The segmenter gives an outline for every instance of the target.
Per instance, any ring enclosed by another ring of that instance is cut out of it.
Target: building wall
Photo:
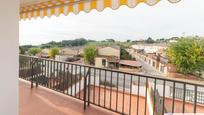
[[[104,67],[102,61],[104,58],[106,60],[106,64],[105,67],[108,67],[108,63],[106,58],[98,57],[96,57],[95,60],[95,66],[98,67]]]
[[[110,47],[104,47],[106,48],[102,48],[98,49],[98,55],[107,56],[115,56],[120,58],[120,50]]]
[[[159,63],[159,67],[158,70],[166,75],[168,74],[168,65],[166,64]],[[162,70],[163,67],[163,72]]]
[[[0,35],[0,50],[1,54],[0,65],[0,93],[0,115],[18,115],[18,98],[19,100],[18,93],[18,74],[19,54],[18,56],[19,50],[18,52],[19,46],[19,0],[1,0],[0,7]]]
[[[55,58],[56,61],[66,61],[67,57],[68,56],[56,55]]]
[[[68,48],[63,48],[65,49],[61,49],[60,53],[64,55],[77,55],[77,52],[79,51]]]

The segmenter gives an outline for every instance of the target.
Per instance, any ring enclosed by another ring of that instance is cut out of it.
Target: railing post
[[[31,61],[31,88],[33,88],[33,72],[34,74],[33,69],[33,63]],[[32,59],[32,58],[31,57],[31,59]]]
[[[89,66],[88,73],[88,81],[89,79],[88,84],[88,106],[90,106],[90,87],[91,77],[90,72],[90,68]]]
[[[87,81],[87,77],[85,75],[84,78],[84,110],[86,110],[86,86],[87,82],[85,81]]]
[[[86,110],[86,106],[87,100],[86,101],[87,95],[87,76],[88,78],[88,107],[90,104],[90,68],[89,66],[87,73],[84,78],[84,110]]]

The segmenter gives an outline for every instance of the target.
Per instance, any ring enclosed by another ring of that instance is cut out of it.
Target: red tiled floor
[[[131,98],[131,106],[130,103],[130,95],[128,94],[124,94],[124,105],[123,104],[123,94],[122,92],[118,92],[118,99],[117,98],[117,94],[116,90],[112,90],[112,92],[110,95],[110,88],[106,88],[100,87],[100,93],[99,92],[99,87],[95,87],[95,93],[94,91],[94,87],[92,86],[91,85],[90,96],[90,100],[91,102],[96,104],[97,105],[101,105],[99,106],[105,107],[110,109],[110,108],[115,111],[116,109],[116,99],[118,100],[117,104],[117,111],[121,113],[129,114],[131,111],[131,115],[137,115],[137,95],[132,95]],[[138,112],[139,115],[144,115],[145,105],[145,98],[143,97],[139,97]],[[146,108],[146,114],[148,114],[148,110]],[[104,96],[104,92],[105,94],[107,96]],[[83,95],[83,92],[80,93]],[[99,99],[99,94],[100,94],[100,98]],[[123,106],[124,107],[124,111],[123,108]],[[111,94],[111,99],[110,97]],[[99,102],[100,99],[100,104]]]
[[[92,106],[88,107],[86,111],[83,110],[83,102],[78,100],[74,99],[71,97],[61,94],[55,92],[41,87],[30,89],[30,87],[29,83],[20,80],[19,83],[20,98],[19,105],[19,114],[22,115],[115,115],[116,113],[100,108],[90,105]]]

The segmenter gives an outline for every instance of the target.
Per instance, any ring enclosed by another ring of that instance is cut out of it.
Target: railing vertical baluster
[[[104,86],[105,84],[104,89],[104,108],[106,105],[106,83],[107,71],[105,69],[105,79]]]
[[[79,89],[79,99],[81,99],[81,82],[82,78],[81,69],[81,64],[79,67],[79,74],[80,78]]]
[[[145,104],[144,115],[146,115],[147,103],[147,94],[148,82],[148,78],[146,76],[145,89]]]
[[[32,63],[33,59],[31,57],[31,63],[30,61],[31,69],[31,88],[33,88],[33,78],[34,80],[33,75],[33,64]]]
[[[85,74],[84,75],[84,110],[86,110],[86,93],[87,87],[86,89],[87,85],[87,78]],[[84,66],[84,68],[85,68],[85,67]]]
[[[57,74],[56,72],[57,77],[56,75],[57,79],[56,78],[57,82],[56,80],[56,86],[58,86],[59,84],[59,73],[60,75],[59,70],[59,64],[56,60],[57,67],[56,70]],[[58,90],[57,87],[56,88],[56,90]]]
[[[51,61],[47,60],[48,64],[47,75],[48,79],[47,84],[48,88],[50,88],[50,81],[49,83],[50,79],[50,62]]]
[[[72,80],[73,74],[73,64],[71,64],[71,86],[70,84],[71,90],[71,96],[73,96],[72,93],[72,88],[73,84]]]
[[[91,68],[89,66],[88,70],[87,74],[89,74],[87,76],[89,81],[88,82],[88,106],[90,106],[90,85],[91,79],[91,75],[90,71],[91,73]]]
[[[163,97],[162,110],[162,115],[164,115],[165,109],[165,91],[166,85],[166,81],[164,79],[163,84]]]
[[[64,67],[63,68],[63,74],[64,72],[63,77],[63,93],[65,93],[66,87],[65,88],[66,78],[66,63],[63,63]]]
[[[62,82],[63,78],[62,80],[63,76],[62,66],[62,62],[58,63],[60,64],[60,71],[59,69],[60,73],[60,85],[59,83],[60,88],[60,92],[63,92],[63,80]]]
[[[196,113],[197,101],[197,86],[195,84],[194,89],[195,87],[194,92],[194,106],[193,109],[194,107],[193,112]]]
[[[32,72],[31,59],[33,58],[29,57],[29,66],[27,71],[26,69],[26,73],[29,75],[24,78],[29,81],[29,79],[33,78],[32,77],[32,73],[31,70]]]
[[[175,82],[173,82],[173,98],[172,109],[172,113],[174,113],[174,109],[175,99]]]
[[[50,84],[50,88],[53,89],[53,61],[51,59],[50,64],[51,64],[50,69],[50,82],[49,80]]]
[[[84,68],[84,80],[86,77],[86,70],[85,66],[83,66]],[[87,84],[86,83],[86,85],[87,85]],[[85,87],[84,86],[84,88],[85,88]],[[87,89],[86,88],[86,90],[87,90]]]
[[[117,71],[117,87],[116,100],[116,111],[118,111],[118,86],[119,82],[118,84],[119,80],[119,73]]]
[[[53,89],[56,90],[56,86],[55,88],[56,84],[56,63],[57,62],[53,61]]]
[[[131,74],[130,85],[130,99],[129,103],[130,101],[129,106],[129,115],[131,115],[131,110],[132,102],[131,104],[132,100],[132,78],[133,76]]]
[[[70,73],[69,68],[69,64],[67,64],[67,76],[66,74],[67,82],[66,80],[67,86],[67,95],[69,95],[69,89],[70,87],[69,84],[70,86],[69,81],[70,83],[69,79],[70,75],[69,77]]]
[[[112,109],[112,106],[111,108],[112,104],[111,101],[112,103],[112,72],[111,70],[111,74],[110,87],[110,108],[108,109]]]
[[[96,69],[94,67],[94,83],[93,96],[93,102],[95,105],[95,93],[96,81]]]
[[[123,98],[122,105],[122,114],[126,114],[124,112],[124,102],[125,96],[124,98],[125,94],[125,74],[124,72],[123,85],[123,96],[122,100]]]
[[[48,76],[47,75],[47,60],[45,60],[45,78],[46,80]],[[45,85],[43,86],[47,87],[47,82],[46,82],[42,84]]]
[[[98,97],[99,95],[98,102],[101,107],[100,100],[100,94],[101,90],[100,92],[101,82],[101,69],[99,69],[99,93]]]
[[[36,64],[37,70],[36,69],[37,72],[35,81],[36,85],[36,89],[38,87],[38,83],[39,73],[38,68],[39,70],[39,63],[38,65],[39,60],[38,59],[36,63],[37,65]]]
[[[139,101],[140,89],[140,76],[138,76],[138,87],[137,92],[138,90],[137,95],[137,115],[139,114]]]
[[[155,110],[156,106],[155,108],[156,96],[156,77],[154,80],[154,99],[153,104],[154,102],[153,107],[153,115],[155,115]]]
[[[77,89],[76,84],[77,83],[76,79],[78,79],[77,76],[77,65],[75,65],[75,92],[74,93],[75,95],[74,96],[76,97],[76,87]]]
[[[185,102],[186,90],[186,84],[184,82],[183,87],[183,97],[182,108],[182,112],[185,113]]]

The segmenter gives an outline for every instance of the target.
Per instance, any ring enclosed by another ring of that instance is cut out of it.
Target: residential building
[[[106,47],[98,48],[97,51],[97,57],[95,57],[95,66],[100,67],[105,67],[114,68],[118,68],[118,64],[120,59],[120,47],[116,46],[108,46],[110,47]]]
[[[84,54],[83,53],[83,47],[67,47],[60,49],[60,50],[59,54],[55,56],[55,60],[61,61],[65,61],[72,62],[80,60],[80,55]]]
[[[46,48],[44,49],[42,49],[41,54],[40,52],[41,57],[48,58],[49,57],[49,53],[50,49]]]
[[[143,60],[145,62],[154,68],[159,72],[166,76],[168,75],[168,58],[167,60],[165,53],[165,49],[168,47],[163,44],[162,45],[160,44],[156,44],[155,47],[152,43],[151,45],[133,45],[131,50],[128,50],[132,55],[134,57],[137,59]]]

